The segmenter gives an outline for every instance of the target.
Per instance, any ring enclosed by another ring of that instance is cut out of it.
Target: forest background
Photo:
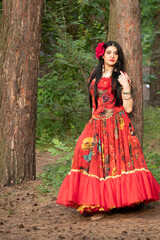
[[[70,168],[71,159],[76,141],[90,117],[91,113],[89,103],[87,85],[87,81],[93,69],[97,65],[97,61],[95,57],[95,49],[98,43],[106,41],[108,32],[110,0],[80,0],[76,1],[72,0],[67,1],[63,0],[59,1],[45,0],[42,22],[42,42],[40,56],[40,66],[38,84],[37,132],[37,151],[50,151],[53,156],[61,154],[56,166],[50,165],[42,175],[45,185],[51,185],[55,188],[58,188],[63,178]],[[143,52],[143,66],[150,68],[157,63],[160,53],[156,59],[152,60],[155,53],[154,45],[155,38],[160,32],[157,28],[159,24],[159,14],[160,5],[159,0],[140,0],[141,12],[141,33]],[[149,105],[144,108],[144,152],[149,167],[152,171],[157,179],[160,180],[160,170],[158,162],[160,158],[159,141],[160,143],[160,108],[158,103],[154,101],[154,106]],[[157,79],[153,72],[144,73],[143,79],[144,83],[154,85]],[[156,51],[159,51],[160,46],[156,46]],[[48,191],[48,189],[42,187],[43,191]],[[0,9],[2,9],[2,5],[0,1]],[[158,95],[159,91],[154,94]],[[65,152],[65,157],[62,153]]]
[[[95,50],[97,43],[106,41],[108,32],[110,0],[91,0],[67,1],[63,0],[59,1],[54,1],[50,0],[45,2],[45,8],[42,21],[42,42],[40,64],[40,74],[38,86],[38,110],[37,133],[37,148],[43,150],[50,145],[49,150],[53,156],[60,154],[60,158],[57,166],[49,166],[43,176],[45,183],[59,187],[64,176],[69,171],[71,158],[74,150],[74,146],[78,137],[89,119],[91,114],[88,97],[87,81],[93,69],[98,64],[95,55]],[[145,84],[155,84],[156,76],[151,71],[150,67],[156,64],[156,61],[160,58],[160,54],[156,55],[158,59],[152,59],[156,52],[160,52],[160,46],[154,47],[156,37],[160,30],[157,29],[160,5],[158,0],[140,0],[141,14],[141,34],[143,53],[143,65],[144,69],[148,67],[149,71],[144,71],[143,80]],[[157,179],[160,180],[160,170],[159,166],[160,154],[159,146],[160,138],[160,110],[158,102],[153,102],[151,107],[151,100],[148,105],[144,108],[144,144],[143,142],[145,156],[149,167],[152,171]],[[62,151],[68,152],[63,156]],[[57,177],[53,179],[53,175]],[[160,79],[157,79],[159,83]]]
[[[41,144],[45,143],[55,137],[62,139],[69,137],[76,139],[84,128],[84,125],[90,117],[90,110],[86,83],[93,69],[98,63],[95,57],[95,50],[97,43],[107,40],[109,16],[109,1],[104,0],[100,1],[95,0],[91,1],[84,0],[76,1],[67,1],[46,1],[42,24],[42,39],[40,71],[38,95],[38,111],[37,138]],[[155,17],[158,6],[158,0],[142,0],[141,5],[142,31],[143,61],[143,66],[150,66],[150,61],[155,31],[156,21]],[[144,75],[144,81],[148,82],[149,78],[154,76]]]
[[[99,221],[91,222],[89,217],[85,217],[73,209],[63,207],[56,204],[57,193],[64,178],[69,171],[76,142],[91,115],[88,98],[87,81],[92,71],[98,63],[95,57],[95,50],[97,43],[106,41],[115,38],[123,48],[127,63],[127,72],[131,78],[133,86],[134,110],[131,119],[134,127],[140,126],[136,134],[143,135],[143,148],[148,167],[152,172],[156,179],[160,182],[160,96],[160,0],[99,0],[4,0],[0,0],[0,124],[0,239],[73,239],[100,240],[109,239],[159,239],[160,225],[160,202],[150,203],[142,208],[141,204],[131,209],[114,209],[105,215],[105,219]],[[150,95],[142,108],[142,53],[141,42],[143,49],[143,64],[144,100],[146,100],[145,91]],[[144,132],[142,131],[143,118],[142,109],[144,114]],[[40,51],[40,64],[38,68],[39,53]],[[141,35],[140,32],[140,19],[141,21]],[[114,28],[116,34],[112,34]],[[146,86],[151,86],[147,90]]]

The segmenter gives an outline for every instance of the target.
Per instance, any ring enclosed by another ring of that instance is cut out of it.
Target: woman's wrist
[[[129,97],[123,97],[123,100],[128,100],[132,99],[132,98],[131,94]]]
[[[131,95],[131,91],[125,92],[123,90],[122,94],[125,95]]]
[[[125,96],[131,94],[131,88],[128,84],[128,86],[122,86],[122,95]]]
[[[127,83],[124,85],[122,85],[122,88],[124,91],[131,88],[129,84]]]
[[[132,99],[131,87],[129,85],[127,86],[123,86],[122,91],[122,100],[128,100]]]

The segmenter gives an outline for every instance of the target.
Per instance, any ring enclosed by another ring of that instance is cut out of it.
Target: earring
[[[106,72],[105,71],[105,67],[103,63],[102,65],[102,73]]]

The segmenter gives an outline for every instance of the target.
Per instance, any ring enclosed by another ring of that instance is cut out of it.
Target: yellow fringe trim
[[[100,205],[93,205],[95,206],[89,205],[85,205],[83,204],[81,205],[77,208],[78,213],[79,212],[84,212],[84,210],[88,212],[93,212],[91,211],[95,208],[99,208],[98,211],[107,211],[105,209],[101,207],[100,209]],[[117,207],[115,207],[114,205],[114,207],[107,209],[110,210]],[[88,209],[85,209],[86,208]]]
[[[71,169],[71,171],[67,174],[70,175],[71,173],[72,172],[81,172],[85,175],[92,177],[94,177],[100,180],[101,181],[111,178],[114,178],[121,177],[122,174],[129,174],[141,171],[151,172],[150,171],[144,168],[140,168],[142,169],[135,169],[131,171],[126,172],[122,172],[121,175],[112,176],[108,176],[105,178],[99,178],[99,177],[95,175],[89,174],[83,170],[75,169]]]
[[[83,204],[78,207],[80,208],[77,208],[78,213],[79,212],[83,212],[85,208],[90,208],[86,210],[89,212],[92,212],[92,209],[99,207],[100,207],[100,205],[96,205],[92,206],[93,205],[85,205]],[[104,208],[99,208],[99,211],[104,211]]]

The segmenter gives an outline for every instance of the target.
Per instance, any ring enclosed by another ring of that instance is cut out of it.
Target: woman
[[[57,202],[59,204],[76,208],[81,213],[88,213],[92,215],[95,213],[101,213],[116,208],[128,206],[134,206],[140,203],[146,203],[159,200],[160,186],[147,167],[139,142],[127,113],[131,112],[133,108],[133,101],[131,91],[131,83],[128,75],[124,72],[124,62],[122,50],[118,43],[111,41],[104,43],[99,43],[96,49],[96,56],[99,60],[99,64],[93,72],[89,81],[89,86],[90,98],[92,109],[92,117],[84,129],[78,140],[74,153],[71,170],[64,180],[59,191]],[[103,215],[96,215],[96,218],[92,217],[94,219],[98,218]]]

